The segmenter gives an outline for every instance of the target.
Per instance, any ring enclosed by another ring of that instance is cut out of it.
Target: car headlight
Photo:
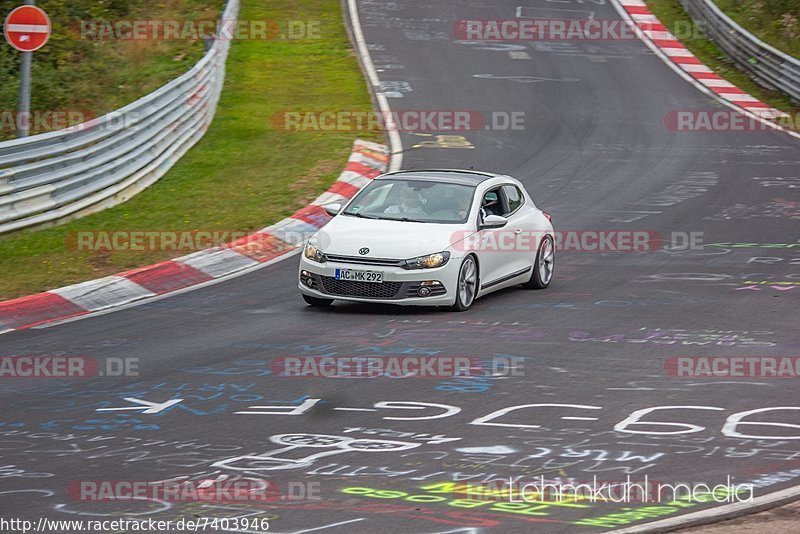
[[[406,260],[402,267],[405,269],[425,269],[441,267],[447,263],[450,257],[450,252],[445,251],[443,252],[435,253]]]
[[[304,250],[304,256],[308,259],[315,262],[322,263],[326,261],[326,255],[314,245],[310,243],[307,243]]]

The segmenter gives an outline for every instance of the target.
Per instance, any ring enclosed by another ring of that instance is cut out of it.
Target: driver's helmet
[[[495,214],[496,209],[499,205],[499,199],[497,193],[493,191],[485,192],[481,206],[486,214]]]

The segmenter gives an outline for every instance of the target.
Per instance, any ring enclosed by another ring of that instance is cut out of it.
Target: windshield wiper
[[[399,220],[403,222],[414,222],[423,223],[428,222],[428,221],[417,219],[410,218],[406,217],[401,217],[403,218],[396,219],[394,220]]]
[[[362,213],[350,212],[346,212],[343,214],[347,215],[361,218],[370,219],[379,219],[379,217],[366,215]]]

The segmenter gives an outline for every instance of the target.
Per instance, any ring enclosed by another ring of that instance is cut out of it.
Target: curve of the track
[[[755,483],[755,496],[795,485],[800,479],[800,405],[797,379],[678,379],[665,372],[665,361],[672,356],[790,356],[798,354],[798,192],[800,167],[797,141],[777,132],[675,133],[664,127],[663,116],[671,110],[713,108],[718,105],[674,74],[639,41],[620,41],[504,44],[456,41],[451,30],[458,19],[509,19],[518,14],[549,18],[618,18],[608,2],[549,2],[542,0],[361,0],[358,4],[366,39],[385,89],[403,95],[390,101],[394,110],[451,109],[525,113],[524,129],[463,133],[471,148],[446,148],[436,136],[403,133],[404,167],[474,167],[519,176],[562,230],[622,229],[701,233],[706,249],[644,253],[563,253],[558,256],[554,283],[543,293],[509,289],[481,300],[466,314],[341,303],[325,311],[305,308],[295,289],[296,257],[220,284],[105,315],[46,328],[11,333],[0,338],[1,355],[75,355],[99,358],[138,358],[140,377],[64,381],[3,379],[0,395],[0,466],[0,509],[4,516],[74,519],[211,517],[271,517],[273,531],[402,532],[552,531],[603,530],[706,509],[717,503],[509,503],[468,500],[451,482],[481,483],[503,477],[528,482],[546,480],[651,481],[721,484]],[[524,376],[456,381],[424,379],[290,379],[271,376],[270,360],[284,355],[511,355],[524,358]],[[296,482],[322,499],[208,504],[158,501],[86,502],[67,490],[71,480],[217,480],[221,477],[269,477],[285,491]],[[361,452],[337,448],[284,450],[269,437],[293,432],[403,441],[413,448],[396,452]],[[158,403],[178,397],[182,402],[155,414],[97,409],[132,406],[127,397]],[[331,452],[298,469],[274,460],[243,459],[214,466],[219,461],[240,456],[299,457]],[[660,407],[641,420],[679,424],[618,426],[634,411]],[[272,415],[235,414],[260,404]],[[505,408],[542,404],[518,409],[491,420],[484,417]],[[456,408],[391,403],[385,401],[435,403]],[[775,408],[746,415],[735,425],[736,413]]]

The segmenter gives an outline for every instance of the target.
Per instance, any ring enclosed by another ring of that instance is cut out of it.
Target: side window
[[[483,199],[481,205],[481,211],[483,216],[492,215],[503,215],[505,211],[500,193],[500,188],[498,187],[484,193]]]
[[[503,190],[506,196],[508,203],[509,212],[513,212],[523,205],[525,201],[523,196],[520,190],[516,186],[512,185],[504,185]]]

